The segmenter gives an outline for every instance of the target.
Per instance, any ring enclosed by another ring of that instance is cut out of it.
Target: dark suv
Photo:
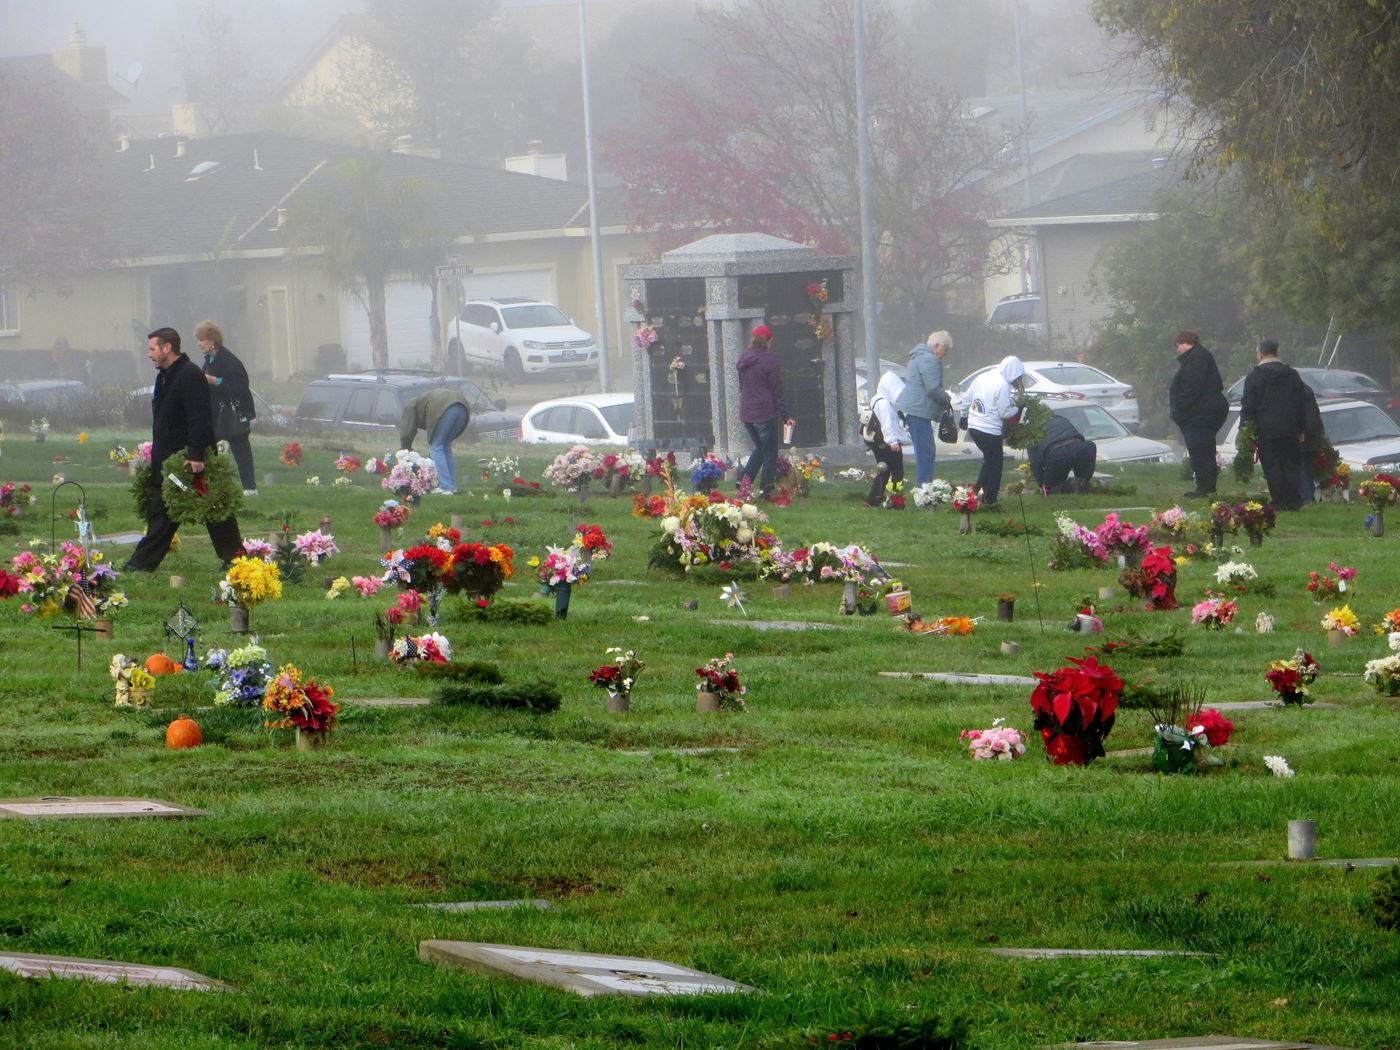
[[[377,372],[332,375],[310,383],[304,392],[295,412],[295,426],[303,432],[314,433],[335,431],[397,444],[399,423],[406,404],[428,390],[445,386],[461,392],[470,408],[469,439],[518,441],[521,415],[505,411],[504,400],[492,400],[474,383],[466,379],[440,376],[432,373],[381,371]]]

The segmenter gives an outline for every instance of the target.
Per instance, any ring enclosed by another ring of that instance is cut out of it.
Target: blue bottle
[[[186,652],[182,664],[184,670],[188,672],[197,671],[199,667],[198,659],[195,653],[195,642],[193,636],[186,638]]]

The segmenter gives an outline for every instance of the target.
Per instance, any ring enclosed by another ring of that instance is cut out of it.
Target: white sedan
[[[584,394],[540,402],[526,411],[520,425],[520,441],[533,444],[568,444],[627,445],[634,417],[635,399],[632,393]]]
[[[1097,404],[1125,426],[1131,428],[1139,425],[1140,414],[1136,393],[1132,387],[1093,367],[1078,362],[1025,361],[1025,389],[1040,395],[1054,394],[1071,400]],[[997,366],[987,366],[971,374],[949,389],[960,396],[977,377]]]
[[[1085,438],[1097,443],[1097,463],[1153,463],[1174,461],[1173,449],[1165,443],[1133,435],[1119,421],[1098,405],[1056,398],[1046,399],[1052,411],[1067,418]],[[967,431],[961,431],[957,444],[937,443],[937,454],[939,461],[967,459],[980,461],[981,453],[967,436]],[[1020,460],[1028,459],[1027,451],[1008,449],[1004,451],[1008,457]],[[906,454],[912,455],[912,450],[906,450]]]
[[[1400,469],[1400,427],[1381,409],[1370,403],[1347,399],[1320,401],[1319,408],[1325,432],[1342,459],[1352,470],[1360,472],[1393,471]],[[1239,417],[1239,405],[1231,407],[1230,413],[1218,436],[1217,453],[1227,464],[1235,459]]]

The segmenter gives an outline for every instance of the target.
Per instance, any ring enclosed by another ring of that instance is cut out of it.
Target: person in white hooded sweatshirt
[[[1003,439],[1005,422],[1017,416],[1019,411],[1012,402],[1012,388],[1022,389],[1025,369],[1020,359],[1013,355],[1004,358],[996,368],[986,370],[971,384],[963,396],[962,403],[969,437],[982,454],[982,465],[976,481],[983,505],[993,506],[997,504],[1003,469]]]
[[[873,420],[862,431],[866,444],[877,460],[878,468],[865,504],[876,508],[882,505],[886,489],[889,484],[901,485],[904,477],[903,449],[911,444],[910,436],[894,406],[905,386],[904,380],[892,371],[882,375],[870,405]]]

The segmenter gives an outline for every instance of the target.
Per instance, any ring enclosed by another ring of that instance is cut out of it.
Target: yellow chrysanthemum
[[[279,573],[276,564],[257,558],[240,557],[234,559],[226,575],[227,582],[237,595],[239,605],[245,608],[251,608],[267,600],[280,598],[282,592]]]

